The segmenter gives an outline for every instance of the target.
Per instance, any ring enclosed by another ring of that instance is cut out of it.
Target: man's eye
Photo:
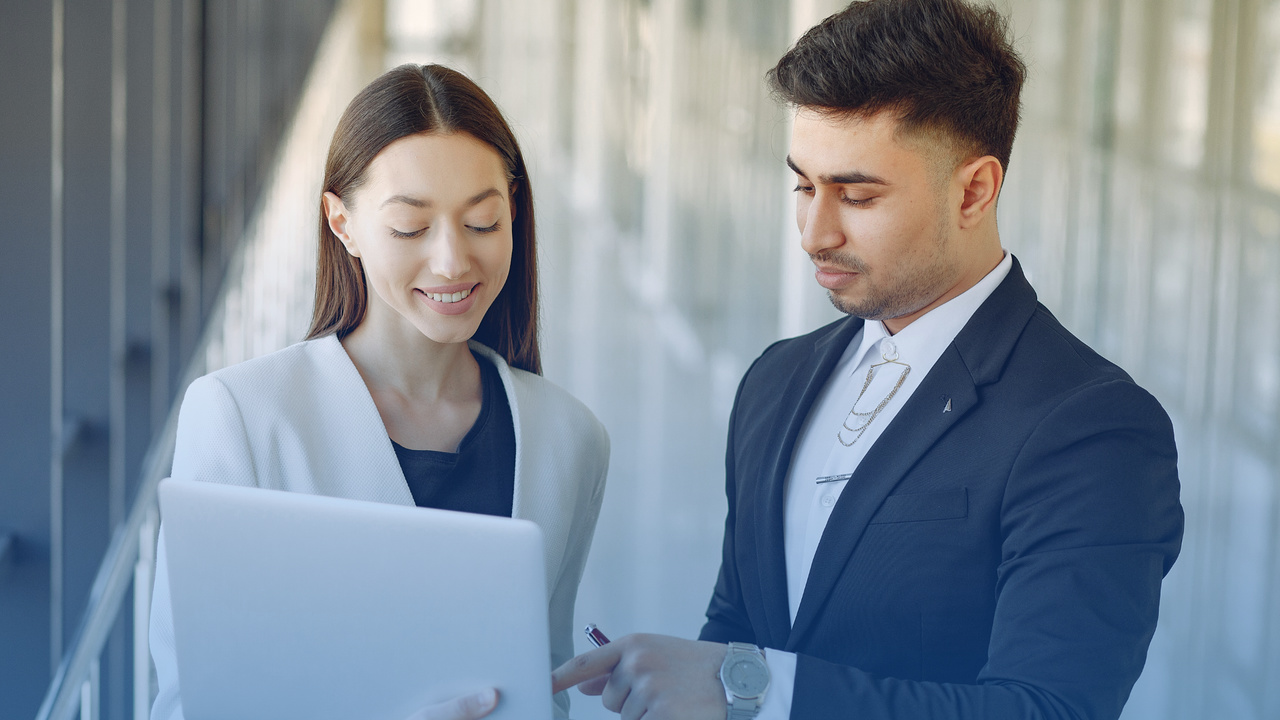
[[[792,190],[795,192],[807,194],[811,194],[815,189],[811,186],[807,186],[799,184]]]
[[[847,197],[848,196],[841,196],[841,202],[854,207],[864,207],[869,205],[874,199],[873,197],[860,199]]]

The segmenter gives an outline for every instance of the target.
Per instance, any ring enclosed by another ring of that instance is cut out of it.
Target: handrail
[[[14,552],[15,539],[12,534],[0,535],[0,572],[2,572],[11,561],[11,556]]]
[[[116,528],[90,592],[88,608],[73,638],[70,652],[61,660],[36,720],[60,720],[72,717],[72,712],[82,700],[80,683],[70,679],[87,677],[93,664],[97,660],[119,614],[124,596],[133,578],[134,563],[138,555],[143,527],[153,515],[158,482],[166,473],[172,458],[176,429],[177,411],[176,401],[162,432],[149,450],[144,461],[144,475],[135,501],[125,522]],[[149,523],[154,533],[155,524]]]

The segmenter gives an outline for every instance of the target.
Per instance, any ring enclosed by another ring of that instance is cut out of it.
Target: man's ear
[[[959,210],[960,228],[967,229],[974,227],[993,212],[1003,183],[1003,167],[995,157],[987,155],[975,159],[964,164],[957,170],[959,182],[963,190],[963,197]]]
[[[331,192],[325,192],[322,198],[323,205],[329,228],[351,256],[359,258],[360,254],[358,247],[347,230],[350,219],[350,214],[340,197]]]

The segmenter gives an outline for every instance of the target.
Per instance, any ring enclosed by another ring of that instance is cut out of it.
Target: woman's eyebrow
[[[395,195],[384,201],[380,207],[384,207],[394,203],[399,203],[409,205],[413,207],[420,208],[430,207],[433,204],[428,200],[406,195]]]
[[[394,203],[406,204],[416,208],[426,208],[430,207],[434,204],[429,200],[412,196],[400,194],[391,197],[384,201],[380,207],[384,207]],[[502,193],[495,188],[490,188],[473,196],[466,201],[466,206],[473,206],[491,197],[498,196]]]
[[[497,188],[491,188],[475,195],[467,201],[467,206],[473,206],[491,197],[499,196],[501,194]]]

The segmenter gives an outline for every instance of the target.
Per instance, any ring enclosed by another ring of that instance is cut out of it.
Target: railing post
[[[95,658],[90,664],[88,676],[81,686],[80,699],[80,720],[98,720],[98,711],[100,695],[100,660]]]
[[[12,534],[0,534],[0,573],[3,573],[11,561],[11,557],[13,553],[14,539]]]
[[[158,527],[158,508],[152,506],[139,530],[139,555],[135,566],[134,589],[134,599],[133,716],[134,720],[149,720],[151,699],[151,663],[149,651],[149,618]]]

